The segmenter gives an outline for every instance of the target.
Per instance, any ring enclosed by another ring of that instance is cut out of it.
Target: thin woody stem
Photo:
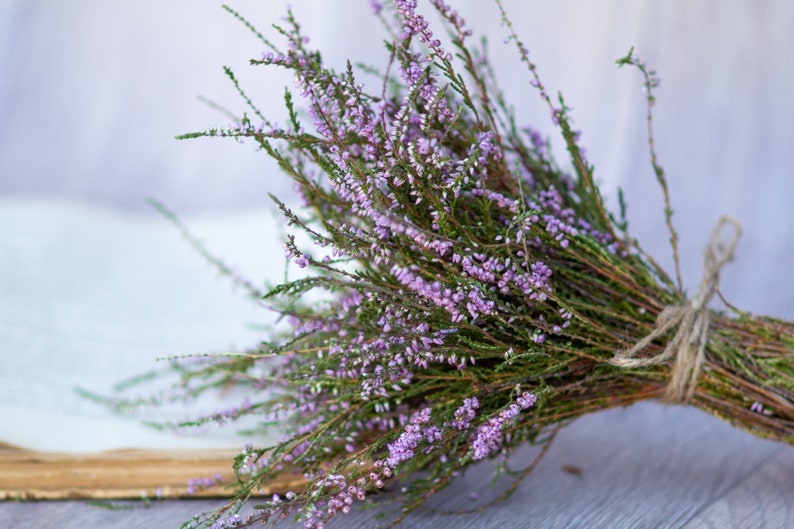
[[[650,69],[638,58],[633,55],[633,46],[626,56],[616,61],[618,66],[630,65],[637,67],[644,77],[644,86],[646,90],[646,120],[648,139],[648,144],[652,167],[662,191],[665,205],[664,211],[667,228],[670,235],[670,243],[672,248],[678,291],[683,293],[683,289],[678,246],[678,236],[672,222],[673,212],[668,187],[664,170],[658,161],[655,145],[655,138],[653,128],[653,107],[655,103],[655,97],[652,90],[659,85],[659,80],[655,76],[655,71]]]

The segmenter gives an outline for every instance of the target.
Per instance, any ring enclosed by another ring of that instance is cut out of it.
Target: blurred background
[[[207,244],[254,279],[277,279],[283,268],[268,192],[290,200],[294,195],[289,181],[262,152],[226,139],[177,141],[175,135],[230,123],[228,118],[201,101],[205,97],[239,114],[246,108],[221,68],[231,66],[246,91],[265,113],[280,120],[284,87],[294,87],[284,72],[247,65],[264,51],[255,36],[214,1],[0,0],[0,334],[0,360],[7,362],[22,349],[36,366],[70,342],[72,350],[116,351],[124,346],[154,357],[169,351],[193,351],[251,343],[242,326],[259,318],[258,306],[236,309],[228,290],[145,200],[154,197],[182,217]],[[614,66],[631,46],[660,76],[655,113],[656,149],[667,174],[678,233],[684,283],[692,295],[701,281],[703,250],[720,215],[732,214],[745,228],[733,263],[724,269],[720,289],[729,301],[746,310],[794,319],[791,270],[794,265],[794,96],[794,3],[787,0],[643,0],[555,1],[503,0],[548,89],[563,92],[609,205],[615,206],[618,186],[625,190],[631,232],[668,271],[672,266],[660,192],[649,164],[642,79],[638,71]],[[294,13],[328,64],[342,68],[346,59],[380,65],[385,58],[381,30],[364,0],[301,0],[293,3]],[[494,64],[521,121],[549,134],[563,166],[567,165],[562,143],[518,59],[492,1],[450,0],[479,35],[488,35]],[[277,43],[279,38],[270,25],[286,14],[286,0],[233,0],[228,3]],[[36,347],[31,337],[51,336]]]
[[[598,178],[613,205],[618,185],[625,190],[633,232],[666,267],[671,265],[663,224],[661,197],[648,163],[641,75],[636,70],[618,70],[613,62],[633,48],[660,75],[655,122],[658,153],[669,179],[686,285],[693,289],[699,284],[704,246],[717,219],[724,212],[738,217],[745,228],[735,264],[725,270],[721,288],[737,306],[794,317],[794,299],[768,265],[786,259],[794,241],[790,203],[794,197],[794,97],[794,4],[786,0],[646,0],[554,1],[505,0],[505,5],[549,89],[564,93]],[[268,191],[289,198],[292,187],[262,152],[224,140],[175,141],[174,135],[229,123],[227,118],[198,100],[203,96],[241,114],[245,107],[221,69],[230,65],[251,97],[271,116],[282,115],[282,93],[293,82],[279,70],[249,67],[247,61],[263,51],[257,39],[213,0],[196,1],[0,0],[0,200],[43,196],[101,205],[139,216],[154,215],[144,199],[153,196],[181,215],[269,208]],[[329,64],[342,67],[346,58],[379,65],[384,57],[381,29],[370,14],[367,0],[302,0],[292,4],[296,15]],[[451,0],[477,33],[489,36],[493,58],[508,96],[525,122],[551,134],[561,161],[566,162],[560,142],[511,45],[505,45],[496,5],[478,0]],[[270,26],[286,13],[286,0],[239,0],[228,2],[269,37],[278,40]]]

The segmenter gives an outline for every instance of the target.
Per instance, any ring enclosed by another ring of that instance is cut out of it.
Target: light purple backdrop
[[[794,149],[794,4],[786,0],[750,2],[740,0],[562,1],[551,2],[505,0],[505,4],[549,88],[564,92],[606,195],[614,200],[616,185],[625,189],[633,232],[666,267],[672,263],[663,226],[661,199],[648,163],[641,78],[636,71],[618,70],[613,63],[632,46],[660,73],[656,126],[658,153],[667,171],[679,233],[685,284],[694,290],[700,281],[703,248],[718,217],[725,212],[737,216],[745,227],[736,262],[724,271],[722,289],[734,303],[747,309],[794,317],[794,296],[783,287],[794,260],[792,220]],[[268,207],[268,191],[288,197],[291,185],[261,152],[223,140],[174,141],[174,135],[228,122],[226,118],[198,101],[200,94],[240,112],[244,107],[220,68],[231,65],[253,98],[271,115],[281,115],[281,94],[293,82],[277,70],[251,69],[246,62],[263,51],[256,38],[212,1],[129,2],[4,0],[0,5],[0,196],[55,195],[101,203],[142,214],[150,214],[145,197],[156,197],[180,213]],[[294,1],[296,14],[329,63],[340,66],[346,57],[376,63],[383,58],[380,29],[369,13],[366,0],[326,1]],[[505,46],[496,8],[491,2],[469,0],[453,2],[478,31],[487,34],[508,95],[526,122],[552,134],[547,111],[530,88],[512,46]],[[230,2],[269,36],[276,38],[269,24],[284,15],[285,0]]]

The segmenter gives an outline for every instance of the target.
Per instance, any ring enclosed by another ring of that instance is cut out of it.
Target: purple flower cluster
[[[248,519],[243,519],[240,515],[235,513],[236,514],[231,514],[225,517],[220,518],[212,523],[209,527],[209,529],[230,529],[244,527],[248,526],[250,524],[252,516],[249,516]]]
[[[397,439],[387,445],[389,454],[386,458],[376,461],[375,465],[385,478],[390,476],[401,463],[413,459],[421,448],[427,454],[443,439],[443,431],[450,429],[462,431],[469,430],[481,405],[476,397],[464,399],[463,404],[455,410],[453,420],[440,428],[430,423],[432,410],[428,407],[414,414]],[[480,425],[472,434],[472,455],[475,460],[483,459],[500,448],[503,443],[503,429],[515,422],[521,410],[525,410],[536,404],[537,398],[532,392],[525,391],[512,403]]]
[[[522,409],[527,409],[534,405],[537,399],[535,395],[529,392],[525,392],[515,400],[516,402],[499,411],[496,415],[488,419],[486,423],[481,425],[474,434],[474,438],[472,442],[473,458],[475,460],[483,459],[501,448],[503,441],[503,435],[502,431],[505,427],[514,423],[519,414]]]
[[[188,479],[187,488],[187,495],[194,495],[198,490],[205,489],[222,483],[224,478],[219,474],[215,474],[213,477],[193,478]]]
[[[469,429],[471,422],[476,416],[476,410],[480,407],[478,399],[475,397],[463,399],[463,405],[454,412],[454,419],[452,423],[452,427],[459,430],[465,430]]]
[[[559,306],[552,268],[570,257],[579,237],[588,235],[614,253],[613,241],[584,220],[572,179],[557,172],[544,140],[528,128],[530,146],[505,127],[501,110],[486,100],[491,81],[484,77],[467,88],[451,67],[451,57],[417,9],[417,0],[392,0],[402,35],[391,49],[393,62],[371,92],[365,92],[352,67],[340,74],[322,66],[320,54],[308,50],[296,24],[282,32],[290,42],[287,52],[267,52],[260,63],[285,67],[295,72],[299,94],[307,101],[305,130],[291,111],[289,129],[265,122],[256,129],[246,118],[223,133],[236,138],[253,137],[293,175],[313,216],[303,220],[288,210],[289,222],[303,227],[327,256],[320,261],[298,249],[291,237],[283,250],[298,267],[316,267],[321,274],[284,290],[290,295],[306,285],[327,287],[336,300],[307,308],[285,304],[284,313],[295,331],[272,356],[282,369],[260,375],[258,388],[272,383],[288,387],[274,409],[292,428],[272,460],[247,446],[237,477],[254,487],[265,469],[278,470],[288,462],[302,468],[313,484],[300,494],[273,499],[261,519],[303,511],[305,527],[323,529],[328,519],[349,512],[353,503],[364,499],[367,488],[380,487],[402,467],[434,451],[446,469],[457,470],[454,451],[468,450],[466,463],[493,455],[508,442],[522,411],[534,406],[537,397],[528,391],[505,404],[508,387],[464,395],[469,381],[487,379],[490,368],[498,368],[513,333],[538,345],[557,338],[571,324],[572,314]],[[429,1],[447,23],[455,46],[471,34],[460,15],[441,0]],[[359,455],[375,439],[390,440],[372,472],[357,469]],[[206,418],[221,422],[235,418],[249,410],[245,406]],[[316,465],[325,461],[340,464],[346,474],[327,474]],[[475,50],[466,66],[474,76],[480,56]],[[524,360],[511,349],[504,355],[507,364]],[[514,343],[517,350],[545,350],[538,346]],[[217,527],[232,527],[239,522],[230,517]],[[372,0],[371,9],[380,15],[383,4]]]
[[[531,216],[529,220],[533,223],[541,223],[545,230],[557,240],[563,248],[567,248],[569,244],[569,238],[582,234],[592,237],[596,241],[606,247],[610,253],[617,254],[620,245],[612,238],[611,234],[594,229],[592,225],[584,219],[578,218],[572,208],[564,206],[564,200],[560,191],[552,186],[541,191],[537,194],[537,200],[529,203],[529,208],[543,212],[542,214]],[[624,251],[621,257],[626,258]],[[527,231],[525,223],[523,231]]]
[[[237,473],[238,477],[249,476],[254,475],[269,463],[268,459],[260,457],[258,453],[253,448],[253,446],[250,442],[245,444],[241,453],[242,458]]]
[[[420,248],[432,251],[440,257],[447,255],[455,244],[451,241],[431,234],[409,223],[384,216],[380,216],[375,223],[375,232],[378,237],[383,240],[387,240],[397,235],[400,235],[411,240]],[[387,255],[384,252],[379,255]]]
[[[579,234],[579,230],[576,227],[576,217],[573,208],[564,208],[562,194],[556,189],[551,187],[538,193],[538,201],[530,203],[531,208],[545,211],[541,218],[545,226],[545,230],[552,235],[553,235],[563,248],[567,247],[569,243],[567,237],[573,237]]]
[[[417,0],[394,0],[394,6],[401,17],[404,31],[401,38],[405,40],[414,35],[418,36],[421,42],[427,45],[430,49],[433,55],[443,60],[451,60],[452,55],[444,50],[440,40],[434,38],[433,32],[429,29],[429,25],[426,19],[421,15],[416,12],[417,4]]]
[[[300,268],[306,268],[310,263],[310,258],[305,254],[304,254],[297,249],[294,242],[294,238],[290,238],[283,246],[285,256],[298,266]]]
[[[337,492],[328,499],[327,506],[327,514],[329,518],[339,513],[348,514],[355,499],[362,501],[366,495],[365,485],[366,481],[362,479],[359,484],[352,484],[348,486],[344,476],[337,474],[329,474],[327,478],[318,482],[316,488],[323,488],[336,489]]]
[[[467,312],[472,322],[482,315],[492,314],[495,305],[492,300],[483,299],[482,295],[477,288],[473,287],[468,289],[460,286],[454,288],[444,287],[440,281],[427,282],[420,274],[405,268],[401,268],[395,265],[391,271],[396,280],[405,287],[422,298],[431,302],[436,306],[444,308],[451,316],[451,323],[457,323],[463,320]]]
[[[414,457],[415,451],[419,448],[421,444],[425,444],[425,450],[429,451],[434,443],[441,440],[441,433],[438,427],[433,425],[425,426],[430,420],[431,412],[431,408],[424,408],[413,416],[409,424],[405,426],[404,430],[395,442],[387,444],[389,455],[383,462],[383,465],[393,470],[401,463]]]
[[[364,296],[355,291],[335,303],[337,317],[327,315],[322,318],[296,318],[293,324],[299,334],[308,335],[317,332],[335,335],[339,338],[317,353],[321,357],[326,354],[334,359],[334,368],[311,372],[306,378],[308,384],[304,390],[309,403],[318,399],[311,389],[311,384],[322,376],[357,381],[360,389],[358,397],[364,400],[376,398],[388,398],[391,392],[398,392],[411,383],[413,377],[412,366],[427,368],[430,361],[444,361],[445,359],[430,352],[432,348],[443,345],[445,332],[441,331],[432,331],[426,323],[404,308],[386,305],[376,323],[382,334],[375,339],[368,339],[368,335],[363,332],[349,333],[348,328],[354,325],[361,310],[383,303],[371,293]],[[305,427],[311,431],[318,421],[325,420],[324,415],[306,423]],[[421,334],[409,340],[403,336],[409,332]],[[299,410],[302,416],[309,414],[314,410]]]
[[[750,410],[756,413],[762,414],[768,416],[772,414],[769,410],[765,409],[762,403],[756,401],[751,405]]]
[[[252,405],[249,399],[246,397],[240,405],[223,410],[217,410],[210,414],[194,417],[193,422],[199,422],[203,424],[208,423],[219,425],[219,426],[235,420],[242,416],[250,413],[252,409]]]
[[[474,252],[467,249],[467,255],[453,254],[452,263],[460,263],[463,273],[485,285],[498,287],[499,292],[506,295],[510,293],[510,287],[514,286],[527,299],[533,301],[545,301],[551,288],[549,283],[552,273],[550,268],[541,261],[537,261],[531,264],[528,271],[523,268],[525,263],[507,258],[503,260],[478,252]]]
[[[562,329],[566,328],[570,326],[570,321],[574,315],[564,309],[559,309],[560,318],[564,321],[561,325],[554,325],[552,328],[552,332],[557,333],[561,333]]]
[[[326,498],[317,501],[304,511],[304,521],[303,526],[307,529],[323,529],[327,527],[326,522],[338,514],[350,514],[353,503],[357,500],[362,502],[366,497],[366,490],[370,482],[363,476],[350,485],[342,474],[328,474],[314,483],[315,497],[322,493]],[[283,518],[290,509],[290,505],[276,495],[271,501],[267,514],[271,515],[281,512]],[[378,487],[379,477],[372,472],[371,477],[372,484]],[[284,496],[288,503],[295,498],[295,493],[289,492]],[[379,486],[384,486],[381,481]]]
[[[455,29],[456,34],[461,44],[465,38],[472,35],[472,30],[466,28],[464,19],[453,9],[449,5],[444,3],[443,0],[429,0],[435,7],[441,15],[449,21]]]

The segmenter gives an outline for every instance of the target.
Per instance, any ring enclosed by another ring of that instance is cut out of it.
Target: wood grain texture
[[[85,529],[89,528],[114,529],[175,529],[198,512],[218,506],[218,500],[182,500],[156,503],[146,508],[134,508],[127,510],[110,510],[88,505],[84,502],[72,501],[48,502],[10,503],[0,504],[0,527],[19,529]]]
[[[719,529],[729,527],[760,529],[773,529],[791,527],[794,522],[794,454],[786,447],[782,447],[761,466],[715,501],[685,525],[683,529]]]
[[[111,451],[94,454],[64,454],[29,451],[10,447],[0,447],[0,500],[135,499],[141,498],[230,497],[233,493],[235,480],[232,468],[233,459],[239,452],[228,450],[127,450]],[[298,488],[304,481],[301,476],[286,471],[262,488],[261,493],[266,495]],[[198,487],[192,492],[188,491],[188,480],[209,478],[215,481],[215,475],[220,478],[213,486]]]
[[[650,402],[584,417],[562,430],[537,469],[520,484],[513,496],[482,511],[477,510],[511,484],[510,478],[502,477],[490,488],[493,466],[489,461],[477,466],[407,519],[405,527],[427,529],[444,526],[466,529],[501,528],[514,529],[532,528],[545,529],[571,528],[608,529],[783,528],[793,526],[792,508],[794,448],[758,439],[694,409],[666,406]],[[216,506],[221,502],[178,500],[153,503],[150,508],[110,512],[78,502],[0,502],[0,526],[18,529],[104,527],[121,528],[150,527],[174,528],[200,511]],[[331,527],[357,529],[372,528],[398,513],[398,488],[372,497],[375,508],[333,520]],[[512,468],[520,468],[534,457],[537,448],[523,447],[511,460]],[[563,466],[574,466],[582,470],[580,476],[567,472]]]

